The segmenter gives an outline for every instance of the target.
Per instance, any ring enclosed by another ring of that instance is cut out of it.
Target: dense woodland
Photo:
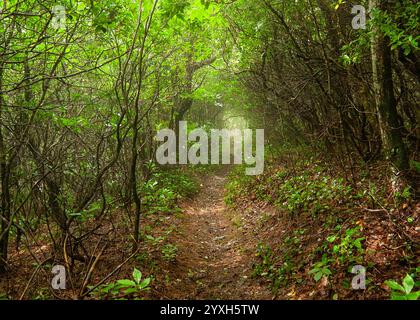
[[[304,0],[60,0],[3,0],[0,13],[0,299],[223,299],[417,299],[420,293],[416,279],[419,271],[420,155],[420,70],[419,35],[420,2],[413,0],[382,1]],[[253,177],[244,175],[244,166],[162,166],[156,162],[157,131],[166,127],[178,131],[180,121],[188,121],[188,132],[196,128],[248,128],[265,130],[265,174]],[[366,290],[351,290],[352,268],[357,264],[366,267]],[[67,290],[55,290],[50,286],[53,266],[65,266]],[[366,23],[363,27],[363,10],[351,13],[355,5],[366,10]]]

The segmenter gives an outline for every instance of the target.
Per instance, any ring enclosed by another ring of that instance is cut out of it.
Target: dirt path
[[[178,246],[177,262],[173,266],[167,277],[172,280],[163,293],[165,298],[174,299],[271,299],[272,295],[265,285],[259,285],[257,280],[251,278],[253,258],[257,240],[239,228],[238,217],[228,210],[224,202],[224,189],[228,168],[225,168],[213,175],[202,179],[202,188],[197,196],[183,204],[184,214],[177,224],[177,231],[171,240]]]

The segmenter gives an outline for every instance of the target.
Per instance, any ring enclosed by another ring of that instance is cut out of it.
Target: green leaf
[[[418,172],[420,173],[420,162],[419,162],[412,160],[411,159],[410,163],[413,168]]]
[[[314,268],[312,269],[307,273],[312,274],[318,272],[319,269],[318,268]]]
[[[418,292],[414,292],[406,295],[406,300],[418,300],[418,299],[420,296],[420,291],[416,291]]]
[[[139,286],[142,290],[143,289],[145,288],[150,284],[151,278],[147,278],[143,280]]]
[[[331,243],[335,241],[337,238],[337,236],[329,236],[328,238],[327,236],[327,241]]]
[[[140,283],[142,276],[142,274],[138,269],[134,268],[133,275],[132,273],[134,281],[138,284]]]
[[[404,287],[403,287],[399,284],[396,282],[392,280],[389,280],[385,281],[385,284],[392,289],[402,291],[400,292],[405,292]]]
[[[327,275],[331,275],[332,274],[331,270],[325,267],[323,270],[323,274]]]
[[[136,293],[138,291],[137,288],[133,287],[131,287],[125,290],[124,291],[125,295],[126,294]]]
[[[395,292],[391,294],[391,300],[407,300],[406,295],[399,293],[398,293]]]
[[[323,274],[321,273],[323,272],[317,272],[314,277],[314,279],[317,283],[321,278]]]
[[[407,274],[405,278],[403,280],[403,284],[405,292],[405,293],[409,294],[413,288],[414,286],[414,282],[413,278],[409,275]]]
[[[116,282],[120,285],[127,287],[131,286],[135,286],[137,284],[133,281],[128,279],[121,279],[123,280],[119,280]]]
[[[359,238],[355,240],[354,243],[355,247],[360,250],[362,250],[362,246],[361,241],[362,241],[366,238]]]

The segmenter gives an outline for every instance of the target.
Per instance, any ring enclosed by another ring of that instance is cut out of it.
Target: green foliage
[[[259,276],[266,276],[273,272],[274,267],[273,262],[273,253],[271,248],[267,245],[261,242],[260,242],[257,247],[256,257],[258,257],[262,260],[260,264],[258,264],[254,265],[254,269],[253,274]]]
[[[356,39],[345,45],[340,49],[341,51],[340,61],[344,66],[348,66],[360,63],[364,54],[364,52],[368,50],[370,46],[371,42],[370,35],[367,33],[361,32]]]
[[[156,238],[151,235],[145,235],[145,240],[150,243],[152,244],[150,245],[156,246],[163,242],[165,239],[166,238],[162,236],[156,237]]]
[[[344,179],[340,178],[333,178],[323,172],[322,168],[308,161],[304,161],[299,164],[299,171],[295,170],[282,169],[274,173],[270,172],[256,181],[253,177],[245,176],[240,168],[236,170],[229,176],[229,182],[226,187],[227,191],[227,195],[224,201],[229,205],[233,205],[237,197],[241,194],[246,193],[255,193],[256,197],[260,200],[273,203],[280,208],[285,209],[292,214],[303,212],[310,212],[315,215],[330,210],[333,203],[345,203],[350,197],[352,191],[352,187],[344,183]]]
[[[7,294],[2,292],[0,292],[0,300],[9,300],[9,298]]]
[[[327,256],[327,255],[324,254],[321,261],[317,262],[314,266],[309,272],[309,274],[313,274],[314,280],[318,282],[322,277],[328,277],[333,274],[332,273],[330,269],[330,261]]]
[[[100,220],[103,213],[115,214],[114,209],[128,198],[130,161],[139,152],[139,162],[130,168],[139,175],[134,190],[141,196],[144,218],[164,219],[164,214],[178,213],[180,200],[195,193],[199,189],[193,178],[182,170],[170,170],[153,164],[155,129],[167,128],[185,100],[192,99],[192,109],[188,111],[189,131],[199,126],[208,131],[219,120],[226,119],[226,125],[266,125],[273,128],[269,138],[273,144],[281,137],[288,138],[284,127],[289,127],[298,142],[319,137],[331,142],[353,141],[349,155],[353,157],[354,146],[362,154],[368,143],[370,150],[379,126],[370,102],[374,100],[370,88],[371,63],[365,57],[376,28],[389,38],[392,49],[408,55],[418,53],[420,3],[407,0],[398,1],[389,12],[374,10],[369,31],[348,32],[339,15],[330,16],[336,30],[328,30],[326,10],[314,7],[311,1],[268,1],[264,4],[247,0],[225,1],[199,0],[147,0],[59,1],[66,9],[66,26],[61,30],[52,29],[51,9],[58,1],[10,0],[3,3],[0,28],[1,40],[1,155],[5,170],[2,197],[6,207],[0,210],[2,222],[0,233],[6,249],[12,250],[18,226],[34,236],[46,225],[53,241],[69,235],[69,249],[85,248],[87,252],[98,227],[114,219]],[[312,158],[256,178],[244,175],[244,166],[237,167],[230,176],[225,201],[231,207],[242,196],[271,203],[295,216],[308,213],[314,218],[336,213],[336,209],[350,201],[371,197],[373,206],[383,202],[385,188],[373,184],[352,197],[352,187],[341,178],[335,178]],[[316,280],[329,275],[330,268],[362,260],[364,238],[360,228],[353,227],[329,236],[321,246],[322,259],[311,271]],[[276,256],[270,247],[259,244],[256,255],[261,261],[254,269],[255,275],[269,277],[275,289],[287,282],[298,267],[295,259],[302,241],[298,230],[284,239],[289,250]],[[94,293],[99,297],[118,299],[136,297],[149,288],[151,278],[142,279],[140,271],[135,268],[131,279],[124,279],[99,287]],[[419,123],[411,109],[412,82],[406,75],[405,65],[399,63],[395,92],[400,92],[401,122]],[[144,229],[145,240],[169,262],[176,260],[178,248],[174,244],[166,243],[167,235],[147,234]],[[342,62],[346,65],[360,64],[360,68],[348,73],[335,65],[337,49],[329,37],[331,31],[343,36],[349,33],[357,38],[342,48]],[[368,91],[358,99],[352,91],[340,101],[333,101],[341,92],[336,84],[337,75],[346,81],[344,89]],[[414,191],[407,188],[395,195],[395,203],[409,202]],[[335,106],[349,106],[342,121],[331,121],[337,115]],[[211,68],[201,68],[191,76],[190,71],[209,58],[214,61]],[[40,288],[34,298],[48,299],[48,289]],[[349,126],[343,130],[344,139],[329,139],[340,133],[342,123]],[[336,0],[329,6],[338,10],[346,1]],[[33,240],[44,245],[44,238],[26,239],[30,248]],[[190,171],[201,174],[210,167],[197,167]],[[411,164],[414,170],[420,171],[420,164],[413,160]],[[410,285],[409,278],[402,287],[405,295]],[[148,261],[149,257],[138,255],[138,261]],[[157,3],[156,12],[151,16],[153,3]],[[242,219],[236,218],[235,224],[242,227]],[[414,224],[414,215],[406,220]],[[50,243],[45,248],[58,249]],[[346,131],[353,134],[349,140]],[[138,145],[134,138],[138,132]]]
[[[340,237],[341,236],[334,235],[327,237],[327,241],[332,245],[332,256],[342,265],[347,264],[358,263],[362,262],[364,250],[362,246],[362,242],[365,238],[361,234],[361,226],[355,226],[355,227],[347,229],[344,234]]]
[[[260,242],[257,247],[256,257],[260,258],[260,263],[254,264],[253,269],[253,276],[265,277],[271,281],[271,287],[274,292],[278,290],[282,286],[286,285],[290,277],[293,273],[294,267],[292,262],[287,255],[283,256],[282,262],[280,263],[277,262],[277,258],[274,254],[270,246]]]
[[[100,286],[93,291],[91,295],[97,298],[105,299],[109,299],[122,300],[130,298],[141,299],[141,293],[151,288],[149,287],[152,277],[148,277],[143,279],[143,275],[138,269],[134,268],[132,275],[132,279],[124,279],[118,280],[109,284],[105,284]]]
[[[391,300],[417,300],[420,296],[420,290],[412,292],[414,288],[419,286],[420,285],[416,284],[412,276],[408,274],[407,274],[403,280],[402,281],[402,285],[397,282],[393,280],[389,280],[385,281],[385,284],[392,290],[391,293]]]
[[[176,245],[172,244],[166,244],[162,247],[161,254],[162,252],[163,257],[166,261],[171,262],[175,261],[177,255],[178,249]]]
[[[420,4],[409,0],[405,0],[396,2],[391,13],[377,9],[372,10],[372,19],[367,20],[369,28],[365,31],[359,30],[355,39],[341,48],[342,54],[340,58],[342,63],[347,66],[353,64],[361,63],[363,55],[370,49],[371,38],[377,33],[373,30],[377,27],[384,34],[389,37],[392,50],[401,50],[406,55],[418,51],[419,47],[418,41],[420,37],[418,30],[419,30]]]
[[[50,289],[47,287],[40,287],[39,289],[38,287],[32,299],[35,300],[49,300],[53,297],[51,297]]]
[[[198,189],[197,183],[189,176],[179,171],[155,171],[152,177],[143,187],[143,202],[148,214],[159,213],[157,212],[169,213],[178,212],[177,202],[184,197],[194,194]]]
[[[96,202],[91,205],[87,209],[80,212],[68,212],[67,215],[74,218],[78,221],[81,222],[85,222],[89,220],[94,218],[96,214],[100,211],[101,207],[101,204],[97,202]]]
[[[411,167],[418,173],[420,173],[420,162],[413,160],[411,160],[410,163]]]
[[[360,226],[356,226],[352,228],[347,229],[343,232],[341,225],[336,225],[336,233],[327,237],[325,242],[316,250],[322,254],[322,260],[316,263],[310,271],[309,274],[313,274],[316,281],[318,281],[324,276],[329,277],[332,273],[332,267],[347,267],[355,264],[359,264],[363,263],[364,255],[364,250],[361,242],[365,239],[362,235]]]
[[[343,184],[343,179],[333,179],[327,176],[322,176],[321,174],[313,176],[309,173],[305,172],[301,175],[298,175],[285,179],[279,188],[278,197],[275,202],[279,206],[286,209],[291,213],[310,210],[312,213],[316,214],[330,209],[329,204],[332,200],[344,200],[349,195],[351,188]]]
[[[225,187],[226,191],[225,199],[225,203],[229,206],[234,206],[237,198],[242,194],[247,191],[247,187],[254,178],[250,176],[245,175],[244,172],[245,169],[244,166],[236,166],[230,173],[228,178],[229,180]]]
[[[376,9],[372,11],[372,24],[377,25],[384,34],[389,37],[391,44],[391,49],[395,50],[401,48],[406,56],[407,55],[414,51],[418,50],[418,41],[420,38],[418,31],[420,12],[420,4],[408,0],[404,0],[396,3],[392,13],[387,12]]]
[[[406,202],[410,200],[412,196],[412,189],[410,186],[406,186],[402,191],[399,191],[395,192],[394,196],[396,204],[402,204],[400,203]]]

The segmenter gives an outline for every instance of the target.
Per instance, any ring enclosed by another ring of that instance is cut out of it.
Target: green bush
[[[393,280],[389,280],[385,281],[385,283],[391,290],[391,300],[417,300],[420,296],[420,291],[417,291],[413,292],[414,287],[419,287],[419,284],[415,282],[412,276],[408,274],[407,274],[405,278],[402,281],[402,285]]]
[[[149,285],[153,277],[148,277],[143,279],[142,273],[138,269],[134,268],[132,275],[132,279],[123,279],[107,284],[102,285],[96,288],[90,295],[96,298],[106,299],[121,300],[130,298],[139,299],[143,299],[140,295],[142,292],[150,289]]]

